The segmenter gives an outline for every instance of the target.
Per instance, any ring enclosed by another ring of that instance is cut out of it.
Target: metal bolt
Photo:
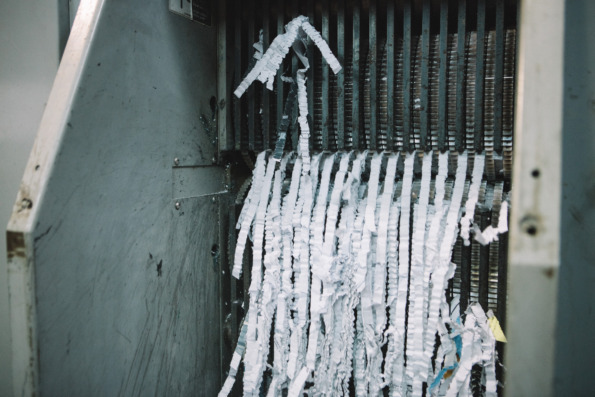
[[[217,200],[216,197],[212,197],[212,203],[216,203]]]
[[[179,158],[175,157],[177,158],[174,158],[174,163],[177,167],[179,164]]]
[[[181,206],[180,202],[176,202],[175,205],[175,209],[178,210],[179,210]]]
[[[521,224],[520,225],[522,230],[526,233],[531,236],[536,236],[538,232],[539,228],[539,221],[536,217],[531,215],[527,215],[521,220]]]
[[[21,202],[21,210],[30,209],[32,208],[33,204],[31,200],[27,198],[23,198]]]

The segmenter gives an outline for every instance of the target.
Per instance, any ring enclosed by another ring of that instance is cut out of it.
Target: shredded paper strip
[[[453,248],[459,234],[466,245],[472,237],[481,244],[488,244],[507,231],[507,203],[504,198],[500,206],[498,222],[482,231],[472,222],[480,194],[485,157],[480,154],[417,153],[405,154],[356,152],[310,154],[306,71],[310,66],[300,49],[299,57],[305,65],[296,75],[300,133],[297,152],[283,153],[284,141],[279,143],[274,153],[264,152],[257,156],[251,185],[236,225],[239,230],[232,272],[233,277],[239,278],[245,261],[251,263],[248,308],[226,380],[218,396],[227,396],[232,390],[243,360],[243,396],[349,395],[351,383],[357,395],[421,396],[425,389],[428,396],[470,395],[472,368],[479,365],[486,397],[497,395],[495,342],[506,340],[491,310],[486,314],[479,304],[473,302],[461,316],[457,297],[447,302],[445,290],[456,269],[452,262]],[[291,21],[263,54],[262,43],[257,43],[258,61],[234,93],[239,97],[257,79],[271,87],[283,59],[300,35],[307,35],[321,52],[334,73],[342,69],[326,43],[304,16]],[[251,262],[244,255],[249,236],[252,247]],[[472,158],[473,166],[469,179],[467,167]],[[286,130],[288,121],[284,120],[280,130]],[[449,170],[449,164],[456,164],[456,169]]]

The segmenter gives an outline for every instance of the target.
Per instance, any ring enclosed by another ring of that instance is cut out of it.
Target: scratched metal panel
[[[216,28],[193,23],[168,12],[167,2],[148,2],[137,0],[125,2],[105,1],[103,6],[60,141],[42,200],[31,204],[39,207],[33,234],[39,390],[40,395],[108,395],[112,396],[169,395],[214,396],[220,385],[220,312],[219,273],[211,255],[211,247],[218,242],[219,217],[217,199],[209,196],[175,200],[172,196],[174,158],[178,158],[180,167],[212,164],[216,146],[201,122],[201,114],[212,118],[211,98],[216,95]]]

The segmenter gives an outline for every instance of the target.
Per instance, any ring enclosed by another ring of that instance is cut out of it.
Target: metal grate
[[[309,46],[308,96],[311,134],[310,147],[313,152],[354,150],[389,151],[469,151],[469,171],[472,167],[474,153],[486,153],[486,165],[475,221],[482,228],[497,225],[500,207],[509,190],[512,170],[513,121],[516,41],[516,1],[508,0],[449,1],[337,0],[290,2],[268,0],[228,1],[227,59],[233,60],[230,93],[253,65],[253,43],[257,42],[261,31],[265,50],[275,36],[284,31],[284,25],[297,15],[306,15],[328,43],[344,69],[335,77],[318,53]],[[453,254],[457,271],[449,286],[449,296],[459,295],[462,313],[471,302],[479,302],[485,310],[492,309],[505,329],[507,234],[485,247],[474,241],[467,247],[458,239]],[[232,134],[227,152],[242,152],[246,159],[263,150],[274,149],[290,86],[278,74],[273,93],[260,84],[253,84],[241,100],[233,97],[231,117]],[[249,273],[245,267],[243,283],[233,283],[228,299],[235,310],[230,310],[232,346],[236,342],[238,325],[246,308],[240,308],[243,297],[247,296]],[[295,106],[291,112],[285,150],[296,150],[298,137],[297,112]],[[287,57],[281,68],[283,76],[294,77],[299,66],[297,58]],[[231,205],[229,230],[233,234],[237,201]],[[236,237],[230,235],[230,250]],[[455,169],[451,160],[449,169]],[[497,378],[502,379],[501,368]]]
[[[253,62],[253,43],[258,41],[261,30],[265,49],[275,35],[283,31],[285,22],[300,14],[307,15],[329,43],[344,68],[338,76],[330,76],[324,60],[310,47],[309,52],[310,62],[315,66],[309,70],[309,104],[312,121],[311,149],[315,151],[364,149],[397,151],[428,150],[469,150],[489,155],[485,174],[491,182],[497,179],[502,168],[504,178],[509,181],[511,172],[512,122],[514,95],[516,2],[503,1],[429,1],[330,1],[293,3],[251,0],[232,4],[226,9],[235,11],[230,59],[234,60],[234,84],[240,81]],[[251,87],[243,100],[233,99],[233,143],[228,149],[256,152],[274,148],[278,128],[289,86],[283,83],[279,74],[273,93],[260,86]],[[292,115],[287,149],[295,149],[297,144],[297,127],[295,110]],[[293,77],[298,67],[297,58],[287,57],[282,68],[284,76]],[[503,164],[494,164],[502,158]]]

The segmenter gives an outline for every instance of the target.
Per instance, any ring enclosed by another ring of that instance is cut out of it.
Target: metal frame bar
[[[502,121],[503,113],[503,90],[504,68],[504,41],[505,43],[504,32],[505,19],[504,10],[504,1],[496,1],[496,24],[495,28],[496,32],[495,41],[495,69],[494,102],[494,150],[498,153],[502,153],[502,133],[503,125]]]
[[[328,65],[324,57],[320,57],[322,68],[322,123],[321,127],[322,137],[322,150],[329,150],[329,125],[331,121],[331,116],[329,110],[329,70]],[[329,0],[323,0],[322,3],[321,17],[322,21],[321,34],[324,40],[328,43],[330,36],[329,5]]]
[[[387,106],[387,124],[386,128],[387,150],[394,150],[395,112],[394,98],[395,92],[395,6],[394,2],[389,0],[387,3],[386,13],[387,11],[387,45],[386,49],[387,53],[387,97],[388,101]]]
[[[430,132],[428,119],[429,113],[429,78],[430,44],[430,15],[431,11],[430,0],[423,0],[422,7],[422,26],[421,49],[421,94],[420,103],[421,107],[420,118],[420,150],[428,150],[431,146]]]
[[[405,0],[403,4],[403,74],[402,78],[403,100],[403,151],[410,151],[414,148],[411,142],[411,62],[412,59],[411,55],[412,37],[411,33],[412,11],[412,6],[410,0]]]
[[[443,152],[447,149],[447,130],[448,126],[447,111],[448,94],[447,89],[447,78],[448,60],[447,56],[448,48],[448,2],[442,0],[440,10],[440,30],[439,53],[440,60],[439,67],[439,99],[438,118],[439,122],[438,127],[438,146],[440,151]]]
[[[455,145],[458,151],[461,152],[465,149],[465,99],[465,54],[466,32],[466,0],[459,0],[458,7],[457,49],[457,72],[456,95],[456,128]]]
[[[337,138],[337,146],[338,150],[344,150],[345,146],[345,96],[344,92],[345,80],[345,72],[344,70],[337,75],[337,116],[336,114],[337,122],[336,128]],[[345,65],[345,15],[344,0],[337,0],[337,57],[340,63],[344,67]]]
[[[248,133],[249,141],[248,146],[250,150],[255,150],[255,111],[256,107],[255,102],[255,94],[256,86],[251,84],[247,91],[247,100],[246,100],[248,108]],[[248,55],[248,59],[252,61],[255,50],[252,45],[255,37],[255,23],[254,0],[247,0],[247,10],[246,10],[248,21],[248,40],[249,46]]]
[[[474,125],[475,129],[474,134],[474,147],[477,152],[482,152],[483,148],[484,126],[484,88],[485,66],[485,32],[486,10],[485,0],[478,0],[477,7],[477,42],[476,63],[475,86]]]
[[[234,60],[234,85],[238,85],[242,80],[242,24],[241,11],[235,8],[234,13]],[[242,105],[241,101],[234,95],[232,99],[233,103],[233,111],[234,117],[233,121],[234,129],[234,145],[236,150],[242,150],[242,125],[241,121],[242,117],[241,109]]]
[[[369,51],[369,59],[370,93],[370,129],[369,134],[370,138],[370,142],[367,142],[369,150],[377,150],[378,146],[377,137],[378,133],[377,112],[377,92],[378,88],[377,75],[377,57],[378,53],[377,44],[377,11],[376,0],[369,0],[369,21],[368,25]]]
[[[360,8],[357,1],[353,0],[353,16],[352,39],[352,52],[353,50],[352,71],[353,86],[352,95],[352,120],[353,142],[353,149],[356,150],[360,149],[360,89],[359,85],[360,77],[360,21],[361,17]]]
[[[508,395],[531,395],[554,396],[554,355],[556,340],[558,273],[560,261],[561,152],[562,134],[564,51],[564,26],[565,4],[564,0],[543,0],[538,2],[526,1],[521,2],[519,26],[517,90],[513,178],[512,203],[510,226],[508,282],[507,358],[506,391]]]

